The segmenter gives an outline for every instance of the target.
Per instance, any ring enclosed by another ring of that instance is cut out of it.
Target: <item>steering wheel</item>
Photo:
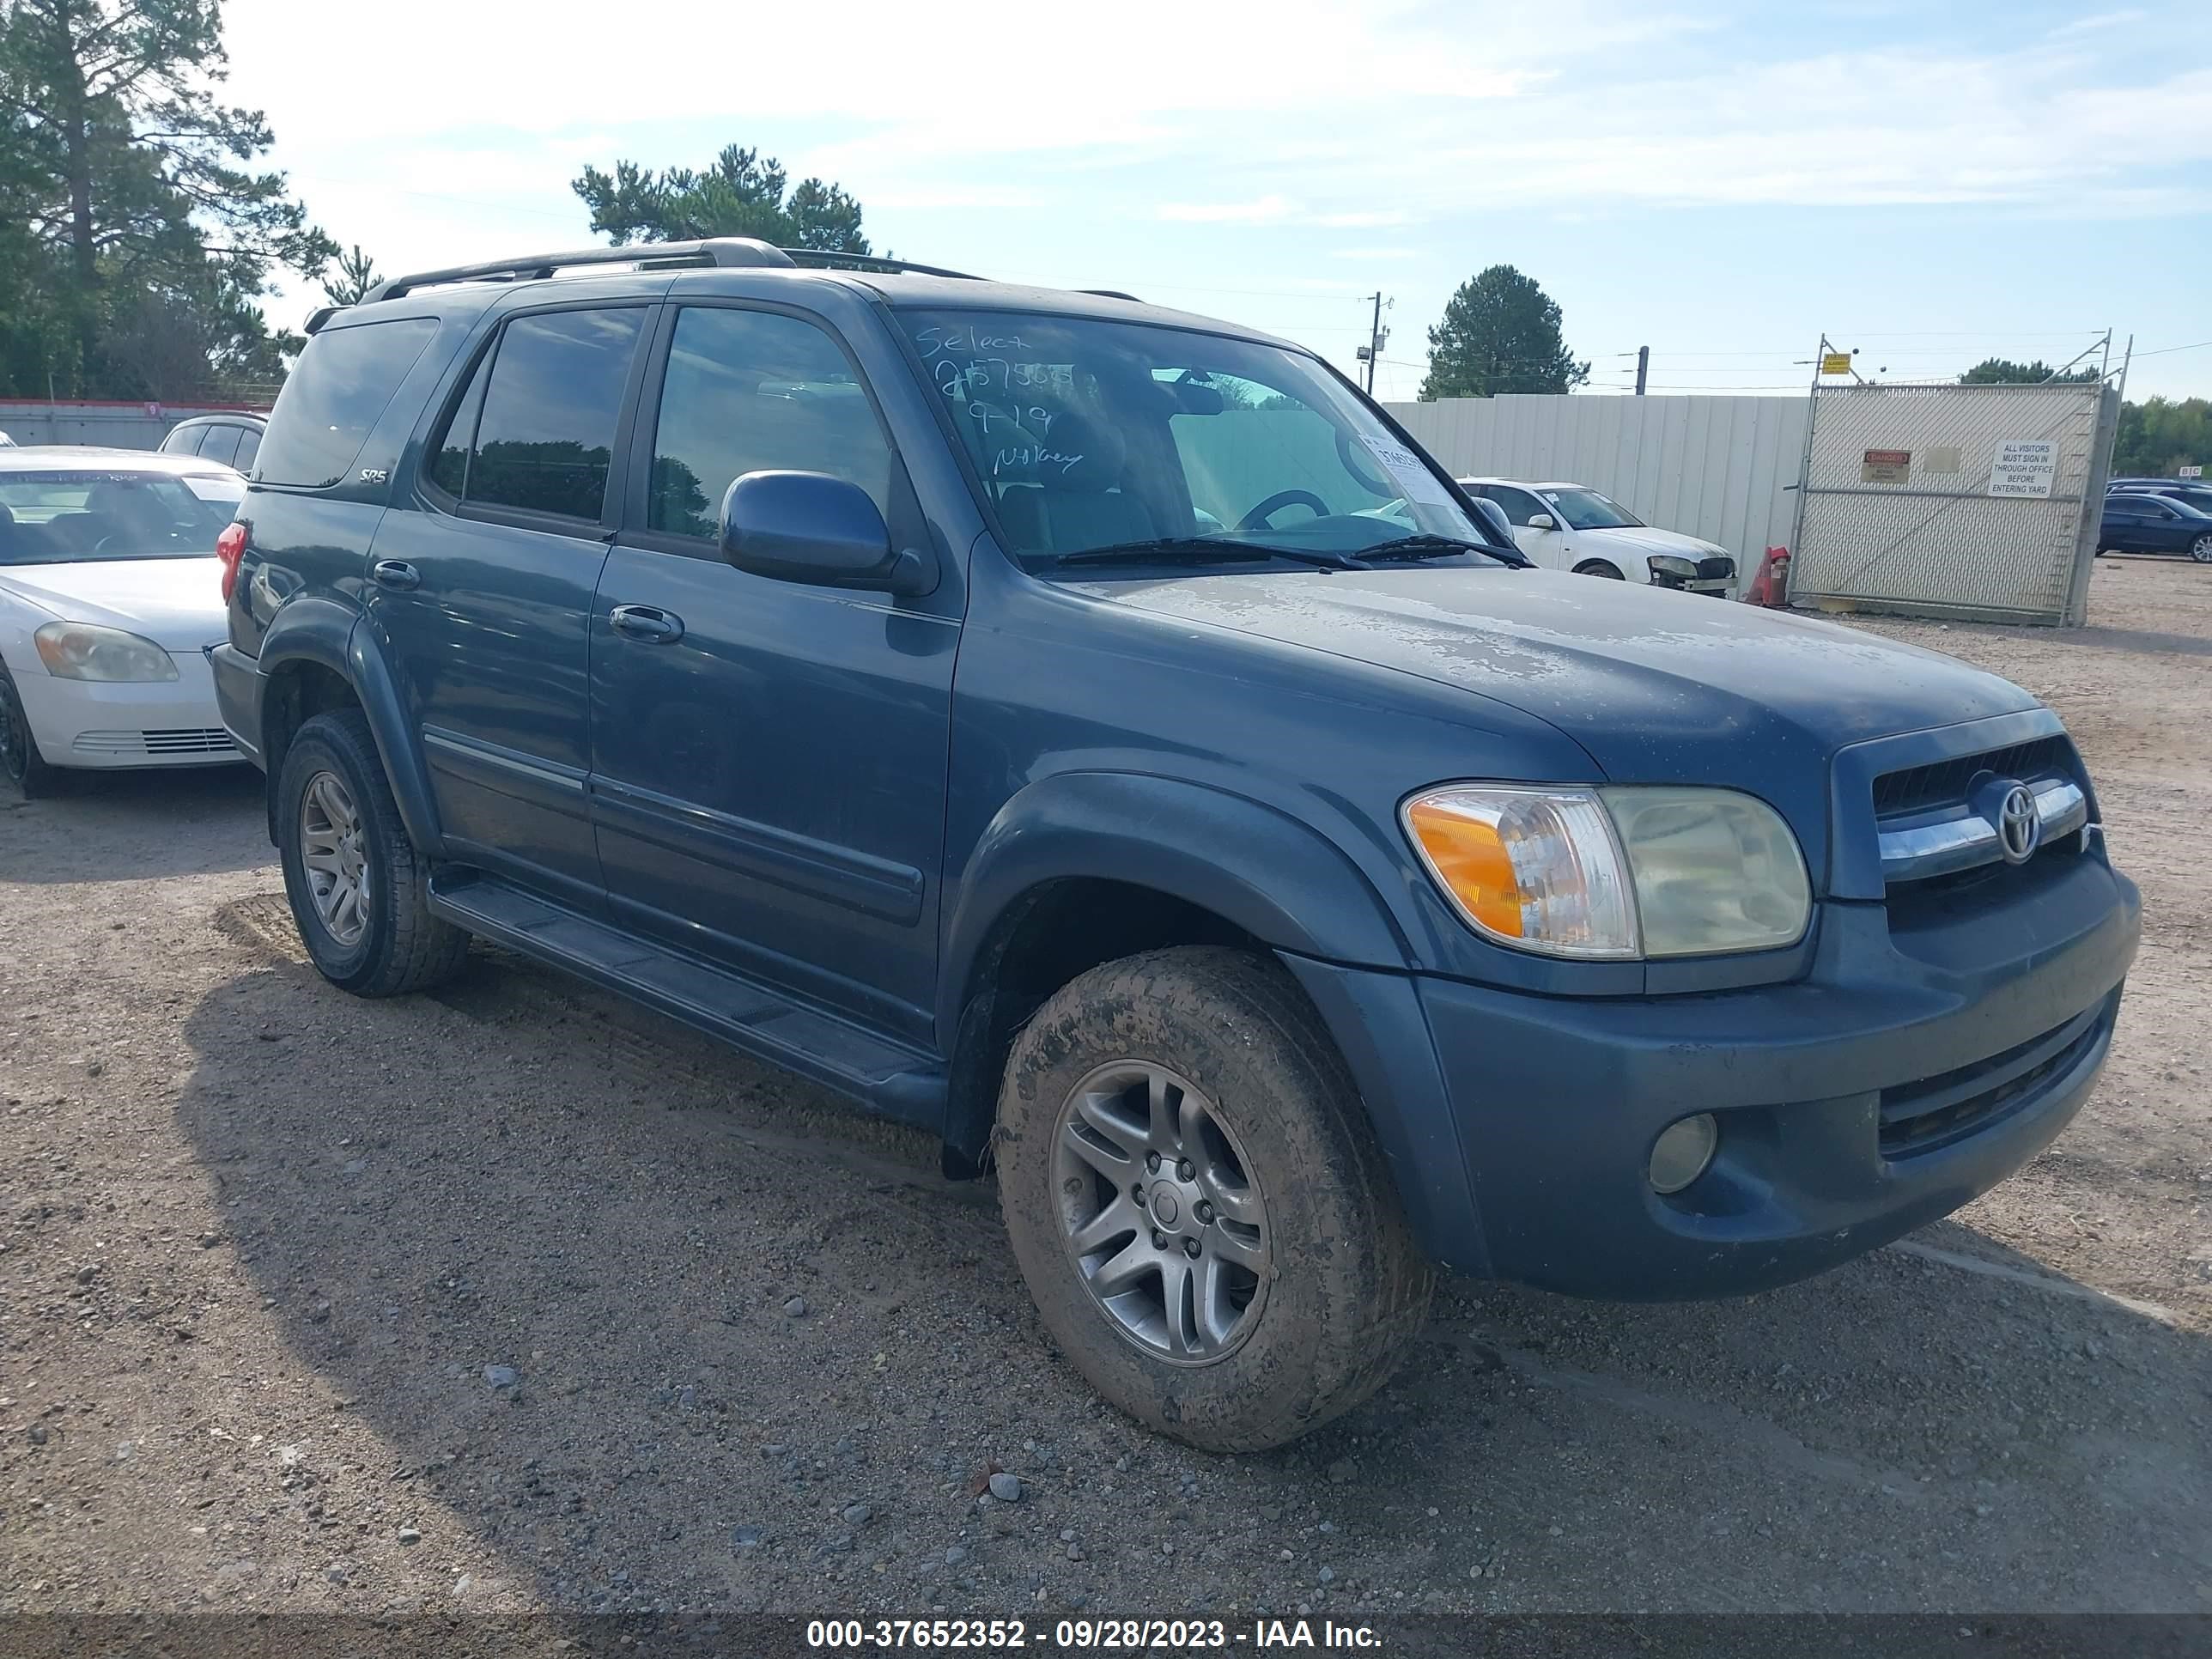
[[[1310,492],[1300,489],[1285,489],[1270,495],[1243,515],[1236,526],[1238,532],[1271,526],[1269,522],[1273,514],[1290,505],[1307,506],[1317,518],[1329,516],[1330,510],[1326,503]]]
[[[1372,494],[1388,497],[1398,493],[1394,485],[1374,476],[1363,463],[1362,458],[1356,451],[1351,435],[1340,427],[1334,433],[1334,442],[1341,462],[1352,477]],[[1372,460],[1371,454],[1365,459]]]

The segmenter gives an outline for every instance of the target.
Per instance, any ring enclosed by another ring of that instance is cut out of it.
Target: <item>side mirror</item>
[[[1528,527],[1542,531],[1552,531],[1558,527],[1555,520],[1550,514],[1540,513],[1531,516],[1527,522]]]
[[[924,551],[895,549],[882,514],[866,492],[850,481],[822,472],[763,470],[742,475],[732,483],[723,501],[720,526],[722,556],[735,567],[763,577],[805,584],[878,591],[915,597],[934,590],[939,574],[933,556]]]

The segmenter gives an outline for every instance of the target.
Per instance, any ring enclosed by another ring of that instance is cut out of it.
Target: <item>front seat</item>
[[[1026,428],[992,452],[993,479],[1000,482],[1000,518],[1017,554],[1061,554],[1157,538],[1161,533],[1144,500],[1127,489],[1127,447],[1118,429],[1094,416],[1062,407],[1041,435]]]

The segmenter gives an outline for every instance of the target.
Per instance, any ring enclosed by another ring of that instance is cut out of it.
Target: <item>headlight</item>
[[[1468,921],[1482,933],[1509,945],[1553,955],[1579,957],[1630,957],[1638,953],[1633,905],[1610,819],[1592,792],[1462,787],[1431,791],[1405,804],[1405,824],[1429,869]]]
[[[179,678],[176,665],[167,652],[153,641],[125,631],[87,623],[57,621],[36,629],[33,637],[36,648],[49,673],[54,677],[82,681],[112,682],[173,681]]]
[[[1655,580],[1688,581],[1697,578],[1698,572],[1697,562],[1686,557],[1666,555],[1652,555],[1646,559],[1649,570]]]
[[[1405,825],[1426,867],[1468,921],[1500,943],[1553,956],[1612,959],[1736,952],[1784,946],[1801,938],[1810,915],[1809,884],[1795,836],[1772,809],[1747,795],[1719,789],[1646,787],[1566,790],[1454,785],[1416,795],[1402,809]]]
[[[1711,788],[1620,787],[1600,791],[1628,856],[1645,956],[1665,957],[1750,951],[1788,945],[1801,938],[1811,915],[1809,884],[1802,856],[1793,833],[1773,809],[1746,794]]]

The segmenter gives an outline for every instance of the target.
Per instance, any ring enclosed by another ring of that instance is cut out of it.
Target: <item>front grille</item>
[[[1884,1158],[1894,1160],[1937,1150],[1993,1125],[2033,1101],[2046,1083],[2065,1074],[2110,1033],[2111,1004],[2100,1004],[2041,1036],[1982,1060],[1941,1075],[1882,1091],[1880,1100],[1879,1149]]]
[[[1735,559],[1726,556],[1713,556],[1700,560],[1696,569],[1699,580],[1729,580],[1735,576],[1736,568]]]
[[[2043,776],[2072,776],[2071,746],[2065,736],[2055,734],[2002,750],[1960,757],[1883,775],[1874,784],[1874,804],[1876,817],[1897,817],[1964,802],[1973,779],[1985,773],[2024,781]]]
[[[224,728],[177,728],[143,731],[94,731],[79,733],[72,745],[76,751],[88,754],[159,756],[235,752],[234,744]]]

